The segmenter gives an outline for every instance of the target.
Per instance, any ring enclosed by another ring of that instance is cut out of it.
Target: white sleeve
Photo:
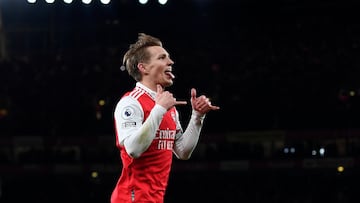
[[[157,131],[164,114],[166,113],[166,109],[161,106],[156,104],[152,110],[145,122],[142,107],[138,101],[131,97],[127,96],[127,97],[122,98],[116,106],[114,116],[115,120],[116,132],[118,139],[119,144],[124,146],[126,151],[131,157],[136,158],[140,156],[148,148],[155,137]]]
[[[203,121],[205,117],[205,115],[201,115],[197,112],[193,110],[192,113],[190,120],[186,129],[185,132],[179,131],[176,137],[174,148],[174,154],[175,154],[177,158],[185,160],[189,159],[198,142],[201,130],[203,125]],[[178,125],[180,125],[179,120],[178,118]]]

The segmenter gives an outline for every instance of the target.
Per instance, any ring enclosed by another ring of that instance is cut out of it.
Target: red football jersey
[[[128,155],[123,146],[120,146],[117,139],[117,146],[119,149],[123,167],[121,175],[112,194],[111,201],[113,203],[163,203],[165,192],[168,182],[173,156],[173,148],[176,132],[176,109],[174,107],[165,113],[158,129],[155,137],[148,149],[138,158],[133,158]],[[133,96],[141,104],[144,115],[144,121],[146,120],[155,104],[154,99],[138,86],[132,92],[128,92],[123,96]]]

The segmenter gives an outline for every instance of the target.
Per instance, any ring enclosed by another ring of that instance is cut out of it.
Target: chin
[[[170,81],[163,84],[164,87],[168,87],[173,85],[173,81]]]

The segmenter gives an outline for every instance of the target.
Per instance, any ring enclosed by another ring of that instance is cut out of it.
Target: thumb
[[[196,99],[196,89],[195,88],[191,88],[191,103],[195,101]]]
[[[197,89],[193,88],[191,90],[191,98],[192,100],[196,98],[196,90]]]
[[[157,94],[159,94],[163,92],[163,89],[161,85],[157,84]]]

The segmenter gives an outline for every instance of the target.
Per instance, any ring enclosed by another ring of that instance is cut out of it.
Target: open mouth
[[[175,77],[171,71],[170,70],[166,70],[168,71],[165,71],[166,75],[167,75],[172,79],[176,78]]]

